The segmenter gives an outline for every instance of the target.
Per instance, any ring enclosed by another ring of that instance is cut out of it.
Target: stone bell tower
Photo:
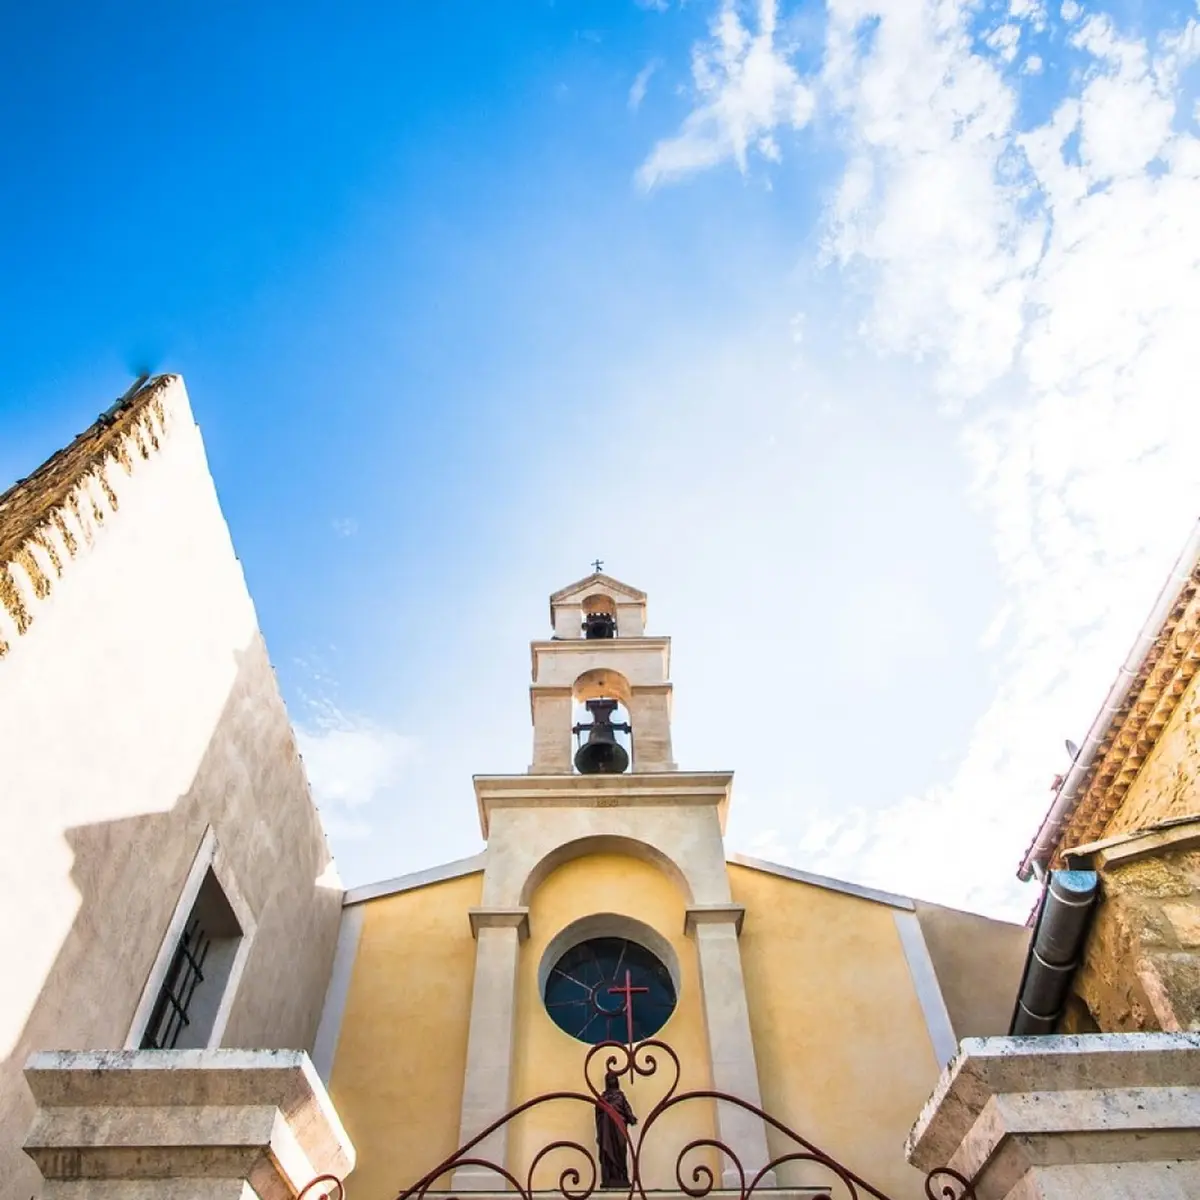
[[[578,761],[573,738],[587,735],[594,743],[615,706],[601,706],[600,701],[611,701],[625,708],[629,735],[633,773],[675,771],[672,759],[670,721],[672,685],[669,681],[670,638],[645,636],[646,594],[598,572],[554,593],[550,599],[552,638],[532,643],[531,705],[534,736],[532,774],[571,774],[574,766],[583,773],[622,773],[610,758],[598,767],[596,755]],[[579,704],[586,706],[593,719],[586,727],[574,719]]]
[[[542,880],[570,860],[614,851],[652,863],[673,880],[684,901],[684,935],[694,941],[713,1086],[758,1105],[759,1087],[738,943],[744,912],[732,898],[722,838],[733,776],[729,771],[680,771],[673,760],[670,723],[669,638],[646,636],[646,594],[600,572],[596,572],[550,596],[551,637],[531,642],[533,757],[528,771],[518,775],[476,775],[474,785],[482,835],[488,845],[480,905],[468,913],[477,951],[459,1132],[462,1144],[502,1118],[516,1097],[512,1093],[519,980],[541,977],[551,960],[532,964],[524,947],[534,942],[560,954],[585,937],[633,937],[639,915],[615,899],[612,911],[594,912],[562,928],[531,930],[531,900]],[[739,1108],[718,1104],[716,1117],[721,1136],[749,1171],[767,1163],[763,1123]],[[495,1172],[466,1164],[453,1174],[456,1190],[494,1189]],[[493,1162],[505,1162],[507,1132],[503,1126],[479,1143],[472,1153]],[[677,930],[652,930],[659,942]],[[541,1001],[530,992],[529,1011]]]

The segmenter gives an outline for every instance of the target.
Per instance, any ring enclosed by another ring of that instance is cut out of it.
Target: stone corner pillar
[[[476,956],[458,1145],[463,1145],[508,1112],[511,1086],[513,1037],[520,944],[529,936],[529,908],[470,908],[469,913],[471,928],[476,941]],[[508,1186],[493,1172],[477,1166],[465,1166],[453,1171],[452,1188],[465,1191],[494,1191]],[[470,1156],[505,1165],[507,1152],[507,1126],[502,1126],[472,1150]]]
[[[25,1076],[38,1108],[24,1147],[45,1179],[42,1200],[291,1200],[322,1174],[344,1179],[356,1162],[354,1149],[308,1055],[301,1051],[215,1049],[207,1050],[54,1051],[35,1054],[26,1065]],[[323,1189],[313,1189],[305,1200],[317,1200]]]
[[[1179,1200],[1200,1195],[1200,1034],[1135,1033],[965,1039],[956,1058],[948,1065],[909,1136],[905,1157],[924,1173],[946,1166],[974,1182],[977,1200],[1062,1200],[1086,1196],[1104,1200],[1135,1196],[1142,1200]]]
[[[635,685],[628,702],[632,732],[633,761],[631,770],[636,773],[671,772],[678,769],[673,759],[671,729],[671,711],[672,685],[668,683]]]
[[[745,913],[744,907],[736,904],[707,904],[688,907],[685,917],[685,933],[696,940],[704,1016],[707,1029],[714,1088],[761,1108],[762,1104],[738,941]],[[736,1153],[746,1173],[747,1183],[770,1159],[763,1120],[742,1108],[717,1101],[718,1137]],[[736,1189],[739,1185],[736,1169],[727,1161],[723,1167],[722,1187]],[[763,1178],[762,1186],[774,1187],[773,1172]]]
[[[531,715],[533,726],[533,760],[528,770],[530,774],[570,774],[572,770],[572,691],[570,687],[540,685],[534,684],[530,690]]]

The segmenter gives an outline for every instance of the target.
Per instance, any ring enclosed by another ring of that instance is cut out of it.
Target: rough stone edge
[[[93,543],[107,520],[120,509],[121,472],[127,477],[159,448],[175,422],[166,396],[182,381],[178,375],[161,375],[147,382],[126,405],[97,419],[91,426],[26,477],[0,495],[0,658],[7,654],[16,638],[24,635],[33,624],[39,604],[47,599],[70,561]]]

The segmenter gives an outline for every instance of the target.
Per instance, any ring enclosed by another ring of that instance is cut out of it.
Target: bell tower
[[[673,771],[670,722],[672,686],[669,680],[670,638],[646,636],[646,594],[602,573],[598,562],[596,572],[554,593],[550,598],[551,638],[532,642],[531,710],[534,736],[530,775],[611,774]]]
[[[511,1104],[514,1064],[520,1054],[518,985],[525,980],[527,1002],[540,1007],[544,996],[527,993],[545,963],[531,959],[531,938],[541,956],[565,948],[564,938],[628,936],[629,922],[641,920],[636,896],[611,895],[604,908],[561,927],[531,929],[531,903],[542,881],[570,860],[614,852],[651,863],[672,881],[682,901],[682,935],[695,941],[695,977],[707,1036],[712,1086],[759,1106],[759,1086],[738,942],[744,911],[731,894],[723,836],[733,776],[729,771],[680,771],[673,760],[671,741],[670,639],[646,635],[646,594],[602,572],[597,562],[593,573],[550,596],[551,637],[531,642],[533,761],[522,775],[475,775],[473,782],[486,854],[480,905],[469,911],[476,952],[459,1140],[465,1143],[500,1120]],[[736,1106],[717,1104],[716,1128],[748,1173],[769,1161],[762,1120]],[[455,1190],[495,1191],[495,1172],[466,1163],[453,1173]],[[505,1162],[507,1127],[501,1125],[479,1142],[474,1153],[493,1162]],[[728,1166],[722,1186],[737,1187],[736,1170]],[[678,936],[680,931],[661,928],[659,937]]]

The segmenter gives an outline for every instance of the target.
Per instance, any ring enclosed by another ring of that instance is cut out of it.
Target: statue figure
[[[595,1116],[602,1188],[627,1188],[630,1184],[627,1153],[626,1127],[636,1125],[637,1120],[620,1086],[617,1073],[610,1071],[605,1074],[605,1088],[602,1099],[612,1112],[597,1104]]]

